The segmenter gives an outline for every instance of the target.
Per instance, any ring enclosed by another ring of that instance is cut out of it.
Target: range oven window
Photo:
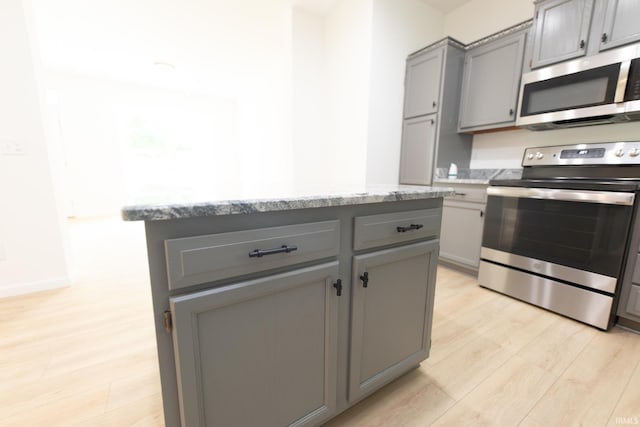
[[[487,206],[482,246],[501,251],[614,277],[618,276],[622,264],[633,207],[611,204],[496,196],[489,196]]]

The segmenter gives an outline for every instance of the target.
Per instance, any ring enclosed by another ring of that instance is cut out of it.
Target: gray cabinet
[[[170,304],[173,322],[173,338],[179,390],[181,421],[184,426],[259,426],[315,425],[336,410],[337,340],[337,294],[333,285],[338,277],[338,262],[330,262],[281,274],[170,298]]]
[[[402,140],[399,182],[403,184],[431,185],[434,167],[447,167],[453,162],[464,168],[469,166],[471,152],[471,136],[457,133],[457,129],[464,56],[464,45],[450,38],[446,38],[412,54],[407,58],[406,67]]]
[[[364,346],[379,346],[387,336],[389,345],[403,347],[403,352],[389,351],[385,356],[391,365],[372,381],[365,381],[361,397],[415,367],[425,356],[429,340],[415,340],[416,333],[430,335],[432,295],[419,305],[424,315],[416,316],[415,298],[433,294],[443,198],[399,200],[391,192],[383,201],[362,204],[350,203],[316,209],[313,202],[303,201],[305,207],[234,215],[216,215],[145,222],[157,347],[166,425],[182,427],[319,425],[357,402],[349,397],[351,366],[366,366],[370,370],[380,368],[379,360],[368,361],[369,354],[353,355],[350,350],[353,334],[352,311],[357,304],[352,298],[354,268],[365,265],[373,272],[372,285],[398,288],[397,302],[387,301],[389,307],[407,303],[405,310],[415,315],[401,314],[402,322],[390,322],[399,334],[410,334],[401,341],[385,332],[374,342],[366,338],[373,331],[364,325],[377,325],[386,323],[386,310],[380,299],[365,299],[364,313],[368,316],[358,328],[365,333]],[[377,257],[364,257],[375,250]],[[364,264],[353,262],[363,256]],[[373,290],[372,297],[381,297]]]
[[[607,0],[603,27],[600,39],[600,50],[612,48],[640,40],[640,27],[639,23],[640,13],[640,1],[636,0]]]
[[[403,127],[403,135],[401,153],[400,182],[404,184],[430,185],[432,179],[435,150],[436,126],[437,114],[431,115],[404,120]]]
[[[527,31],[528,27],[515,33],[509,34],[503,37],[485,42],[481,41],[470,46],[465,56],[464,73],[463,77],[458,130],[462,132],[506,127],[515,125],[517,105]]]
[[[369,393],[420,363],[429,354],[438,247],[438,241],[418,243],[356,256],[353,260],[351,332],[349,374],[349,400],[354,401]]]
[[[465,186],[459,185],[455,187],[456,195],[445,198],[443,209],[443,216],[441,234],[440,260],[445,264],[477,275],[479,264],[480,252],[484,222],[484,213],[486,206],[486,185]]]
[[[531,63],[532,68],[540,67],[582,56],[586,54],[594,0],[543,0],[536,2],[534,24],[533,49]]]
[[[442,68],[443,50],[437,49],[407,60],[405,87],[411,89],[406,92],[404,108],[404,118],[408,118],[435,113],[439,105],[439,100],[440,84]]]

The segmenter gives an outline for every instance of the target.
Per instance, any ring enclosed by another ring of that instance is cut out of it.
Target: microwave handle
[[[628,61],[622,61],[620,65],[620,71],[616,88],[614,99],[614,103],[619,103],[624,102],[624,99],[630,67],[631,61],[627,60]]]

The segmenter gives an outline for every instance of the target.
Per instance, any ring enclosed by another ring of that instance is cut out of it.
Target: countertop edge
[[[385,192],[378,194],[356,194],[311,196],[244,200],[229,200],[195,203],[182,203],[159,205],[135,205],[122,207],[121,216],[124,221],[154,221],[193,218],[199,217],[246,214],[265,212],[284,211],[300,209],[305,209],[391,202],[409,200],[431,199],[455,194],[454,189],[445,187],[424,187],[424,189],[401,190]]]

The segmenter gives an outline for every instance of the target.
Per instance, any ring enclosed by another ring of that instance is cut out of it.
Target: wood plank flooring
[[[473,277],[441,267],[438,272],[431,357],[419,367],[326,424],[326,426],[524,426],[618,426],[640,424],[640,336],[618,328],[606,333],[479,287]],[[75,274],[72,287],[0,300],[0,427],[79,426],[163,426],[163,421],[142,222],[126,223],[115,218],[72,222],[70,228]]]

